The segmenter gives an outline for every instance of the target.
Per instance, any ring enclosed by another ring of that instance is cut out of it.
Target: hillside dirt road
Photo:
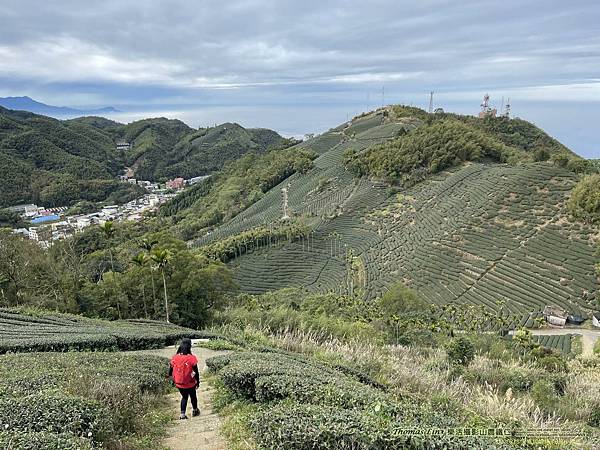
[[[190,407],[188,403],[188,414],[189,420],[179,420],[180,395],[177,391],[168,396],[169,403],[172,409],[174,421],[168,432],[168,436],[163,442],[164,446],[172,450],[226,450],[226,442],[219,434],[221,423],[220,417],[212,411],[212,388],[201,381],[200,387],[197,392],[198,398],[198,404],[202,414],[198,417],[191,418]],[[205,362],[208,358],[229,353],[225,351],[214,351],[194,346],[192,350],[198,359],[200,372],[204,372],[206,368]],[[151,354],[170,358],[175,354],[176,346],[160,349],[139,351],[139,353]]]
[[[593,330],[578,328],[566,328],[550,328],[530,330],[533,335],[563,335],[574,334],[582,336],[582,355],[588,357],[593,356],[593,347],[600,337],[600,330]]]

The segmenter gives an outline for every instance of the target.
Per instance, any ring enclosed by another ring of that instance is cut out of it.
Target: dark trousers
[[[178,388],[182,396],[181,401],[181,414],[185,414],[187,407],[188,397],[190,398],[192,406],[194,410],[198,409],[196,392],[196,388],[189,388],[185,389],[181,388]]]

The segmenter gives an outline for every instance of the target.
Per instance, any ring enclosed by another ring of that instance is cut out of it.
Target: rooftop
[[[567,311],[557,306],[550,306],[550,305],[545,307],[543,311],[543,315],[553,316],[562,318],[567,319],[568,315]]]

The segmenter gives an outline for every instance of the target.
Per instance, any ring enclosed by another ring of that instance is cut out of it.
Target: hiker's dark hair
[[[178,355],[179,354],[188,355],[192,353],[191,351],[192,343],[191,339],[187,338],[183,338],[177,350]]]

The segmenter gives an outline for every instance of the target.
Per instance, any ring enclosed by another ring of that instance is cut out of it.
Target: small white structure
[[[597,312],[593,314],[592,318],[592,322],[593,326],[600,328],[600,312]]]
[[[129,142],[123,141],[118,141],[116,144],[116,149],[119,151],[126,151],[130,149],[131,147]]]
[[[545,320],[552,325],[563,326],[565,325],[568,317],[568,313],[563,309],[559,307],[555,306],[546,306],[543,311],[543,315]]]
[[[13,230],[13,234],[21,235],[28,238],[29,236],[29,230],[26,228],[19,228]]]

